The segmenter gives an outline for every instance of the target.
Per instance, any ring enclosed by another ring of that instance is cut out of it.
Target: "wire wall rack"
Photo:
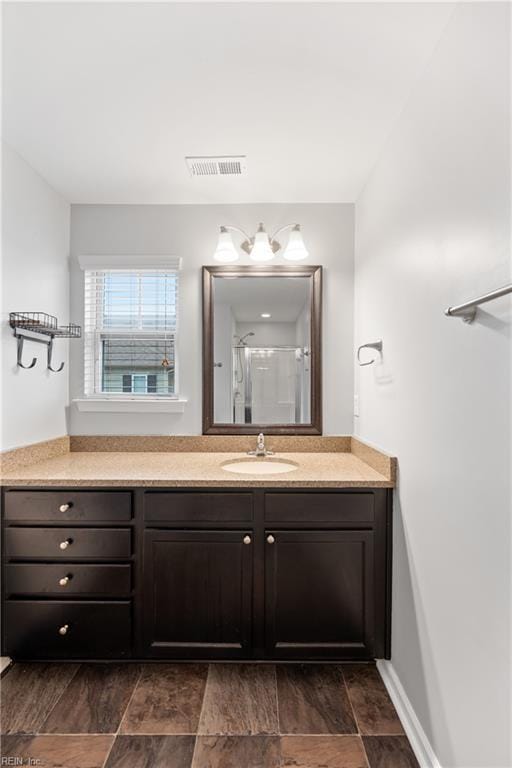
[[[24,342],[28,341],[45,344],[47,348],[47,368],[53,372],[60,372],[64,367],[64,361],[56,368],[52,366],[53,344],[55,338],[81,338],[81,326],[76,324],[58,325],[57,317],[41,312],[10,312],[9,317],[9,324],[14,332],[14,336],[17,340],[17,365],[22,368],[27,369],[33,368],[37,362],[37,357],[32,358],[31,363],[26,365],[22,362]]]

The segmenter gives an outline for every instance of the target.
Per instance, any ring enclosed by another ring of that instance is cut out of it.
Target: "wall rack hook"
[[[366,362],[362,362],[360,357],[360,353],[362,349],[373,349],[377,351],[382,355],[383,344],[382,340],[377,340],[377,341],[369,343],[364,344],[358,347],[357,354],[357,359],[358,363],[361,367],[373,364],[377,359],[375,356],[373,359]]]
[[[31,363],[28,365],[23,364],[22,360],[23,350],[24,343],[25,337],[15,334],[17,341],[17,365],[22,368],[27,369],[31,369],[36,365],[37,361],[36,357],[33,358]]]
[[[58,368],[53,368],[52,365],[53,343],[53,336],[47,346],[47,367],[50,371],[55,372],[61,372],[64,367],[65,363],[63,361]]]

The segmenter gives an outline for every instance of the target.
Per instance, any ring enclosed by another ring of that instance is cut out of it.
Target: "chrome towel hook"
[[[366,362],[362,362],[360,357],[360,353],[362,349],[373,349],[377,351],[382,355],[383,341],[379,340],[374,342],[364,344],[358,347],[357,354],[357,361],[360,366],[365,366],[373,364],[377,359],[375,356],[373,359]]]
[[[64,367],[64,362],[57,368],[53,368],[52,365],[53,343],[53,336],[48,343],[47,348],[47,367],[50,371],[55,372],[61,372]]]
[[[14,334],[17,339],[17,365],[22,368],[27,369],[33,368],[37,362],[37,358],[33,356],[31,364],[26,365],[23,364],[22,360],[24,341],[24,337],[16,334]]]

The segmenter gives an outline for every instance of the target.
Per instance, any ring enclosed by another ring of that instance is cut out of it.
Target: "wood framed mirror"
[[[318,266],[205,266],[203,270],[203,434],[251,434],[322,435],[321,361],[322,268]]]

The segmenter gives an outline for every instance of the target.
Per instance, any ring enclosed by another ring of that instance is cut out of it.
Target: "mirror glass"
[[[311,317],[313,278],[309,275],[304,277],[272,276],[224,276],[213,275],[212,279],[213,363],[213,407],[215,424],[251,425],[295,425],[311,423]]]

